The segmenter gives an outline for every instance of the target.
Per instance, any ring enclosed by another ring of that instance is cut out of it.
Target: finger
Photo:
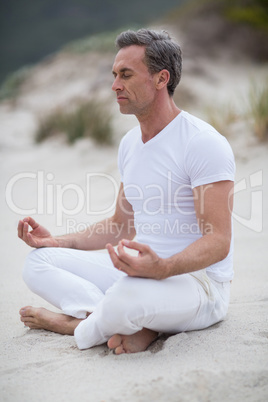
[[[127,253],[124,249],[124,247],[123,242],[119,242],[117,250],[118,251],[118,255],[121,261],[122,261],[126,264],[130,266],[132,266],[135,262],[137,259],[137,257],[132,256]]]
[[[26,222],[34,229],[36,229],[39,225],[32,217],[28,217],[24,219],[24,222]]]
[[[119,257],[115,251],[111,244],[107,244],[106,247],[108,251],[113,264],[115,268],[116,268],[122,271],[127,273],[128,269],[128,267]]]
[[[32,236],[29,232],[29,230],[28,232],[29,226],[27,222],[24,222],[23,228],[23,232],[22,239],[30,246],[34,247],[36,246],[36,242],[34,240]]]
[[[18,224],[18,229],[17,227],[18,233],[18,237],[22,239],[23,233],[23,227],[24,223],[20,220]]]
[[[128,241],[130,240],[123,239],[122,242],[122,244],[128,248],[136,250],[141,252],[145,252],[148,251],[149,247],[147,245],[133,241]]]
[[[30,235],[32,234],[28,232],[27,235],[27,244],[32,247],[38,247],[38,244],[36,240],[35,241],[32,235]]]
[[[22,235],[22,239],[25,241],[27,241],[27,236],[29,227],[27,222],[24,222],[23,224]]]
[[[106,247],[107,251],[108,249],[109,254],[114,266],[118,263],[118,257],[112,245],[111,244],[107,244]]]

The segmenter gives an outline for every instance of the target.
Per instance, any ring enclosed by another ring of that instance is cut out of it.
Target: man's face
[[[150,74],[147,67],[144,62],[145,47],[133,45],[121,49],[116,56],[113,67],[114,82],[112,88],[112,90],[116,92],[117,96],[117,101],[120,107],[121,114],[133,114],[139,117],[146,116],[151,109],[156,95],[155,78],[154,80],[155,75]]]

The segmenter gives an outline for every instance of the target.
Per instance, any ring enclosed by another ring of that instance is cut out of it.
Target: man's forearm
[[[135,236],[135,232],[133,227],[125,223],[119,223],[115,222],[113,218],[108,218],[104,220],[91,225],[85,230],[83,231],[56,237],[57,242],[59,247],[68,248],[78,249],[83,250],[97,250],[104,249],[107,243],[113,244],[113,246],[117,245],[120,240],[124,238],[131,239]]]
[[[230,246],[230,241],[228,236],[224,236],[220,234],[215,234],[211,235],[206,235],[196,241],[184,249],[183,251],[168,258],[163,261],[166,269],[167,277],[196,271],[207,267],[226,258],[228,254]]]

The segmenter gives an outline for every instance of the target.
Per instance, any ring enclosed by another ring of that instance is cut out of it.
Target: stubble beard
[[[135,115],[138,119],[139,121],[139,117],[146,115],[146,111],[147,109],[146,105],[142,106],[141,105],[139,106],[133,104],[129,102],[127,105],[120,105],[120,110],[121,114],[130,115]]]

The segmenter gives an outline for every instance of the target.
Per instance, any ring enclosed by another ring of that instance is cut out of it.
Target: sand
[[[88,401],[96,402],[107,401],[138,402],[157,401],[161,402],[200,401],[257,402],[266,401],[268,396],[268,330],[267,317],[268,287],[268,163],[267,144],[258,144],[249,125],[240,121],[234,124],[229,139],[235,153],[237,165],[234,222],[235,254],[234,258],[235,276],[232,286],[230,308],[226,320],[205,330],[182,333],[167,338],[162,337],[145,352],[115,356],[104,345],[83,351],[77,349],[73,337],[60,335],[40,330],[28,330],[19,320],[19,309],[25,305],[52,307],[29,291],[22,279],[22,267],[29,248],[16,237],[17,221],[29,213],[24,213],[26,209],[37,209],[31,215],[57,235],[80,227],[85,223],[91,223],[111,214],[116,185],[120,182],[117,167],[117,143],[113,146],[99,147],[87,140],[82,140],[70,147],[61,139],[48,141],[38,146],[33,144],[33,135],[37,122],[37,115],[77,95],[83,86],[83,76],[75,87],[75,79],[70,88],[64,80],[50,97],[48,88],[53,89],[53,63],[38,67],[39,82],[35,74],[35,85],[28,86],[15,104],[0,104],[1,205],[1,315],[0,342],[1,358],[0,397],[3,402]],[[200,60],[200,65],[204,66],[206,74],[187,73],[182,84],[186,86],[194,82],[195,94],[209,105],[216,92],[219,105],[228,100],[238,103],[252,73],[263,74],[266,68],[249,63],[240,65],[227,60],[224,66],[222,60]],[[87,201],[96,214],[88,216],[85,206],[71,215],[77,204],[75,185],[85,192],[87,185],[87,174],[104,173],[113,178],[115,184],[103,177],[94,176]],[[117,139],[130,127],[136,124],[134,118],[119,115],[115,102],[111,105],[115,116],[114,125],[117,129]],[[51,203],[51,197],[56,194],[56,185],[60,186],[64,207],[68,214],[61,215]],[[65,66],[67,73],[68,57],[57,60],[59,70]],[[102,97],[106,97],[105,86],[109,81],[108,77],[101,88]],[[199,102],[191,108],[201,114]],[[68,192],[65,186],[70,184],[74,187]],[[105,69],[108,63],[106,58],[103,62]]]

